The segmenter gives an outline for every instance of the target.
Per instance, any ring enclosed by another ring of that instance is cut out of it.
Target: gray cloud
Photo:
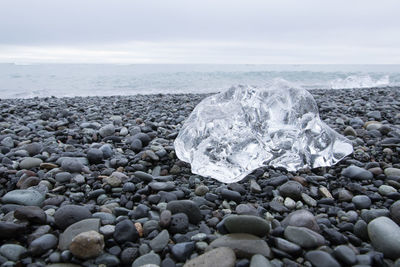
[[[384,59],[400,45],[400,21],[397,13],[400,8],[400,2],[393,0],[373,1],[375,0],[333,1],[305,0],[301,1],[292,0],[274,1],[250,0],[246,1],[236,0],[203,1],[177,0],[161,1],[149,0],[144,1],[122,0],[70,0],[66,1],[42,0],[5,0],[0,2],[0,44],[9,48],[13,46],[57,47],[101,50],[103,46],[121,47],[133,42],[144,42],[161,45],[166,42],[170,45],[164,49],[170,51],[174,44],[179,48],[179,43],[198,42],[204,44],[203,48],[215,49],[215,43],[241,43],[241,47],[247,43],[250,48],[252,44],[272,45],[274,52],[279,46],[292,48],[282,51],[282,58],[292,53],[314,47],[318,53],[329,53],[329,48],[335,49],[331,54],[340,54],[339,46],[347,51],[353,47],[365,52],[366,57],[369,50],[374,49],[375,61],[379,61],[379,56],[375,49],[387,49]],[[245,47],[240,49],[233,49],[232,53],[243,53],[240,57],[246,57]],[[260,49],[260,56],[266,56],[268,49]],[[308,53],[294,56],[306,57]],[[144,54],[148,52],[142,49]]]

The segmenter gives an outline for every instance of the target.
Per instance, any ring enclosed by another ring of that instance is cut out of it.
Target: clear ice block
[[[225,183],[230,183],[239,181],[256,169],[263,166],[283,167],[289,171],[294,171],[307,167],[313,168],[333,165],[352,152],[353,148],[349,140],[336,132],[320,120],[317,105],[312,95],[304,89],[294,86],[283,80],[275,80],[266,87],[242,86],[233,87],[223,92],[206,98],[198,104],[184,123],[174,143],[177,156],[180,160],[190,163],[192,172],[207,177],[211,177]]]

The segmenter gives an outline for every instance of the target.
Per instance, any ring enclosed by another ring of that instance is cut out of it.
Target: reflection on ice
[[[311,94],[303,89],[295,87],[282,80],[277,80],[263,88],[248,86],[233,87],[226,91],[209,97],[199,103],[184,124],[174,144],[178,158],[191,164],[192,172],[200,175],[214,178],[222,182],[228,183],[237,182],[257,168],[268,165],[285,168],[289,171],[294,171],[304,167],[317,167],[333,165],[353,151],[351,143],[320,120],[316,103]]]

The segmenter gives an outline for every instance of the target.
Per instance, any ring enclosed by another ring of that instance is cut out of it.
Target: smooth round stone
[[[370,207],[372,203],[371,199],[368,196],[364,195],[357,195],[352,198],[352,203],[354,203],[357,209],[366,209]]]
[[[368,209],[370,210],[363,209],[361,212],[361,218],[368,223],[374,219],[383,216],[389,216],[390,213],[389,210],[385,209]]]
[[[343,134],[346,136],[352,136],[356,137],[357,136],[357,132],[355,131],[353,127],[349,126],[348,126],[344,129]]]
[[[381,185],[380,187],[379,185],[378,191],[381,195],[386,196],[392,193],[398,192],[397,191],[394,187],[387,185]]]
[[[397,259],[400,254],[400,227],[394,222],[390,219],[386,217],[378,217],[370,222],[368,225],[368,234],[372,244],[378,251],[383,252],[386,257],[393,259]]]
[[[17,208],[14,212],[14,217],[20,220],[26,220],[32,223],[40,224],[44,224],[46,221],[46,214],[41,208],[34,206],[22,206]]]
[[[345,245],[340,245],[334,249],[333,256],[341,262],[347,266],[349,266],[353,265],[357,263],[357,258],[355,252],[349,247]]]
[[[101,146],[100,149],[102,151],[103,155],[103,157],[107,159],[111,157],[113,154],[114,153],[111,145],[109,144],[105,144]]]
[[[55,223],[59,228],[64,229],[71,225],[72,224],[77,222],[91,217],[92,215],[88,208],[84,207],[85,206],[71,205],[65,205],[56,210],[54,217]]]
[[[285,227],[289,226],[305,227],[317,232],[321,231],[316,220],[313,214],[305,209],[301,209],[296,211],[292,212],[288,215],[286,217],[281,223],[282,227],[287,228]]]
[[[224,221],[224,225],[226,229],[229,233],[246,233],[251,234],[262,237],[267,235],[270,229],[268,223],[263,219],[259,217],[250,215],[235,215],[227,217]]]
[[[171,252],[174,257],[175,258],[180,262],[185,262],[190,256],[194,250],[195,247],[194,242],[185,242],[181,243],[178,243],[172,246]]]
[[[30,156],[34,156],[38,154],[42,151],[43,147],[42,144],[38,143],[30,143],[32,144],[27,144],[24,148],[28,153]]]
[[[68,182],[71,180],[72,176],[69,172],[60,172],[55,175],[55,179],[56,181],[61,183]]]
[[[121,262],[122,264],[127,265],[131,265],[133,262],[138,256],[139,255],[138,250],[136,247],[127,247],[122,251],[120,256]]]
[[[238,215],[252,215],[256,216],[258,214],[257,209],[253,206],[249,204],[238,204],[235,210]]]
[[[225,247],[219,247],[221,248],[216,248],[209,251],[185,263],[184,267],[207,267],[211,266],[226,267],[233,267],[235,266],[236,258],[235,253],[231,248]]]
[[[324,251],[318,250],[313,250],[315,251],[310,251],[305,254],[305,259],[311,262],[313,266],[335,267],[341,267],[341,265],[328,253]]]
[[[90,231],[94,231],[98,232],[99,230],[100,224],[100,220],[96,218],[89,218],[91,219],[87,219],[81,220],[75,223],[68,226],[62,234],[60,234],[58,246],[60,250],[67,250],[72,241],[74,237],[81,233]]]
[[[271,267],[273,266],[267,258],[266,258],[262,255],[258,254],[251,256],[250,266],[248,267]]]
[[[288,208],[289,209],[294,209],[296,206],[296,202],[292,199],[290,197],[286,197],[284,201],[284,206]]]
[[[237,257],[242,258],[242,257],[249,258],[255,254],[260,254],[270,259],[272,256],[271,250],[266,242],[258,237],[250,234],[240,233],[230,234],[224,235],[211,242],[207,250],[210,250],[219,247],[226,247],[230,248],[234,250]]]
[[[99,134],[102,136],[100,137],[105,137],[113,135],[115,132],[115,128],[113,124],[109,124],[104,126],[99,129]]]
[[[78,159],[72,158],[64,158],[66,159],[62,160],[61,166],[63,170],[64,170],[71,173],[80,173],[84,167],[84,166]]]
[[[43,161],[41,159],[37,158],[28,157],[24,159],[19,163],[19,167],[22,169],[29,169],[39,167],[42,162],[43,164]]]
[[[45,198],[45,196],[39,192],[35,190],[23,189],[19,189],[21,190],[14,190],[7,193],[2,197],[2,202],[5,204],[16,204],[30,206],[41,206]]]
[[[275,247],[282,251],[283,251],[291,255],[296,256],[300,255],[302,253],[302,249],[299,245],[278,237],[274,239]]]
[[[135,192],[136,188],[135,184],[131,182],[128,182],[124,184],[123,187],[123,191],[126,192]]]
[[[121,244],[127,242],[134,242],[139,238],[139,234],[134,224],[131,220],[127,219],[124,220],[116,224],[115,229],[113,234],[114,240]]]
[[[74,256],[81,259],[86,259],[93,258],[99,256],[103,252],[104,244],[104,236],[95,231],[86,231],[88,232],[83,232],[79,234],[73,238],[71,244],[69,245],[69,249]]]
[[[359,220],[355,223],[354,227],[354,231],[353,229],[354,234],[363,240],[367,240],[369,239],[368,235],[367,224],[364,220]]]
[[[232,190],[226,189],[222,189],[220,193],[222,198],[228,200],[235,201],[236,203],[240,203],[242,199],[241,194],[238,192]]]
[[[156,191],[170,191],[175,189],[175,183],[173,182],[153,182],[149,183],[150,188]]]
[[[318,206],[317,205],[317,201],[310,196],[304,193],[301,194],[301,195],[304,202],[308,205],[312,207]]]
[[[149,242],[149,244],[153,251],[157,252],[161,252],[167,245],[169,241],[170,236],[167,230],[163,230],[153,239]]]
[[[394,222],[395,222],[400,225],[400,200],[397,201],[391,205],[390,210],[390,215]]]
[[[398,168],[394,168],[388,167],[390,168],[385,168],[384,170],[384,174],[388,177],[400,177],[400,169]]]
[[[103,162],[103,151],[99,149],[93,148],[92,148],[88,150],[87,154],[87,158],[89,162],[89,163],[94,164],[98,164]]]
[[[299,182],[295,181],[289,181],[283,184],[279,187],[279,191],[282,197],[289,197],[295,200],[299,200],[301,199],[301,195],[303,188],[303,187]]]
[[[172,211],[167,210],[163,210],[160,215],[160,223],[159,221],[160,227],[164,228],[168,228],[170,224],[171,220],[172,213],[170,212]]]
[[[373,178],[373,174],[367,170],[364,169],[360,167],[352,165],[342,170],[342,175],[349,178],[359,180],[368,180]]]
[[[116,219],[114,215],[106,212],[97,212],[92,215],[93,218],[99,218],[101,221],[103,225],[110,224],[114,224],[115,220]]]
[[[319,234],[305,227],[287,226],[284,232],[284,237],[288,240],[295,243],[303,248],[314,248],[325,244],[325,238]]]
[[[132,138],[132,140],[137,139],[139,139],[145,147],[146,146],[147,146],[151,140],[150,136],[148,134],[144,133],[139,133],[135,134]]]
[[[113,176],[105,177],[103,180],[103,182],[111,186],[112,187],[119,187],[122,183],[121,179],[117,176],[111,175]]]
[[[184,213],[176,213],[171,216],[171,219],[168,230],[173,234],[178,233],[185,233],[189,225],[189,220],[188,216]]]
[[[24,247],[20,245],[14,244],[5,244],[0,247],[0,254],[7,258],[9,260],[14,261],[18,261],[27,251],[28,250]]]
[[[51,234],[44,234],[38,238],[32,241],[32,242],[29,247],[29,252],[34,256],[39,256],[45,253],[49,250],[55,248],[57,245],[58,241],[57,237]]]
[[[136,171],[135,173],[134,171],[134,176],[140,179],[145,182],[152,182],[154,179],[154,177],[150,174],[140,171]]]
[[[19,224],[8,222],[1,222],[0,220],[0,240],[3,239],[12,239],[21,235],[23,235],[26,230],[27,226],[23,224]]]
[[[108,266],[106,267],[120,266],[120,260],[114,255],[107,253],[105,253],[99,256],[95,259],[95,264],[97,264],[99,266]]]
[[[2,145],[9,148],[13,148],[14,146],[14,142],[12,138],[8,136],[4,138],[1,142]]]
[[[202,215],[199,208],[193,201],[189,200],[174,200],[167,203],[167,209],[171,211],[172,214],[179,213],[184,213],[188,216],[189,220],[189,222],[196,225],[197,224],[202,220]]]
[[[147,264],[152,264],[158,266],[160,265],[161,261],[161,259],[159,255],[154,253],[155,252],[150,252],[150,253],[143,255],[139,257],[132,263],[132,267],[140,267]]]
[[[142,141],[139,139],[133,139],[130,144],[130,148],[135,152],[140,152],[142,150],[143,146]]]
[[[207,192],[208,194],[209,188],[207,186],[203,185],[198,185],[200,186],[197,186],[195,190],[195,194],[198,196],[204,196]]]

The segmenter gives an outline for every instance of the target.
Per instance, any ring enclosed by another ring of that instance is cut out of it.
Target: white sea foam
[[[343,79],[342,78],[338,78],[330,82],[330,88],[334,89],[355,88],[362,88],[381,87],[385,87],[390,85],[390,79],[389,75],[385,75],[377,79],[375,79],[368,75],[351,75]]]

